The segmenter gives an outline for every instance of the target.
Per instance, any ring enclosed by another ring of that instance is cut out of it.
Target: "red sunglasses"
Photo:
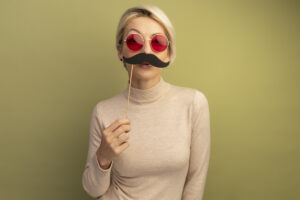
[[[153,51],[157,52],[161,52],[165,50],[169,45],[169,41],[168,41],[167,37],[161,34],[156,34],[150,39],[150,45]],[[140,34],[134,33],[129,35],[128,35],[124,42],[126,42],[128,48],[133,51],[139,51],[144,45],[144,39]]]

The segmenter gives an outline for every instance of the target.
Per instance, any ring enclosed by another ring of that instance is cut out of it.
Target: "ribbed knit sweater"
[[[101,169],[97,159],[96,152],[101,142],[102,131],[119,118],[126,118],[126,111],[129,86],[129,80],[125,90],[107,99],[99,101],[93,108],[90,125],[88,154],[85,167],[82,176],[82,184],[85,191],[92,197],[102,200],[199,200],[203,198],[210,157],[210,115],[208,102],[206,96],[197,89],[173,85],[167,82],[160,75],[160,81],[152,87],[147,89],[130,88],[130,101],[128,113],[128,118],[131,123],[131,128],[128,141],[131,145],[114,159],[108,169]]]

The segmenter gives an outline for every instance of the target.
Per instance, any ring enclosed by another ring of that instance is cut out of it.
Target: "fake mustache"
[[[123,56],[123,60],[127,63],[132,64],[142,64],[143,62],[147,62],[153,66],[161,68],[166,67],[169,65],[169,62],[165,62],[161,61],[158,57],[153,54],[140,53],[128,58],[127,58]]]

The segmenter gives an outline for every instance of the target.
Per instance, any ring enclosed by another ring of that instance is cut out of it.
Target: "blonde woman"
[[[166,82],[160,74],[163,69],[173,63],[175,56],[175,34],[172,24],[164,12],[157,7],[148,5],[129,8],[122,16],[117,27],[116,42],[118,57],[122,62],[128,74],[127,88],[123,91],[108,99],[98,102],[92,112],[90,128],[88,156],[82,178],[83,189],[91,196],[101,200],[195,200],[199,200],[203,198],[210,156],[210,116],[208,102],[206,97],[199,89],[177,86]]]

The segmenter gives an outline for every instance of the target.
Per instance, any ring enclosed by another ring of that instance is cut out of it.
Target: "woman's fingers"
[[[118,119],[116,120],[105,129],[107,131],[105,132],[112,133],[116,129],[123,124],[130,124],[130,123],[129,119],[125,118],[123,119]]]
[[[116,129],[115,130],[111,135],[113,137],[119,137],[122,133],[127,132],[129,132],[131,130],[131,126],[126,124],[124,124],[120,126]]]
[[[117,144],[118,146],[125,142],[127,142],[127,141],[129,138],[129,133],[124,133],[120,135],[117,140]]]
[[[125,149],[130,146],[128,140],[129,136],[129,132],[131,128],[130,125],[130,121],[126,118],[122,118],[124,119],[117,119],[104,130],[103,131],[103,137],[100,144],[98,156],[104,158],[108,160],[112,160],[117,156]]]
[[[130,146],[130,143],[127,141],[117,147],[117,151],[122,152],[123,151]]]

